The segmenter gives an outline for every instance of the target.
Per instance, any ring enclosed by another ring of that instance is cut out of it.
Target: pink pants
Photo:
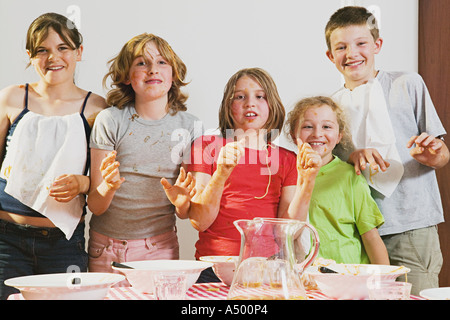
[[[88,267],[90,272],[109,272],[120,273],[112,269],[111,262],[121,262],[145,260],[172,259],[179,259],[179,246],[176,231],[170,231],[150,238],[133,240],[120,240],[108,237],[90,229],[90,234],[88,250],[89,256],[89,263]],[[131,286],[126,279],[114,286]]]

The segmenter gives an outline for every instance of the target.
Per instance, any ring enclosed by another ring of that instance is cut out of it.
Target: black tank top
[[[6,186],[6,180],[0,177],[0,210],[26,216],[35,217],[44,217],[43,215],[31,208],[25,205],[4,191]],[[24,108],[18,116],[14,121],[10,127],[8,133],[6,140],[4,156],[5,158],[8,149],[8,145],[15,130],[19,122],[28,111],[29,113],[28,104],[28,90],[29,86],[27,82],[25,89],[25,97]],[[84,100],[80,113],[84,126],[86,137],[88,147],[86,151],[87,153],[87,161],[84,174],[86,175],[89,169],[90,161],[89,139],[90,135],[91,129],[84,115],[84,111],[88,100],[91,94],[89,91]],[[86,204],[83,208],[83,215],[87,214],[86,213]]]

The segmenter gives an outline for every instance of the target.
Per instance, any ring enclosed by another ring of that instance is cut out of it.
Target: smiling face
[[[231,113],[235,130],[237,129],[241,129],[245,131],[249,129],[253,129],[257,130],[263,128],[267,121],[269,116],[269,107],[265,92],[258,82],[247,76],[242,76],[236,83],[231,109]]]
[[[172,85],[172,66],[163,58],[154,42],[148,42],[145,46],[144,55],[135,58],[130,69],[127,84],[131,84],[136,95],[136,100],[143,100],[147,101],[164,100],[167,105],[168,93]]]
[[[305,111],[303,119],[300,119],[296,129],[298,137],[305,143],[309,143],[313,149],[315,151],[321,156],[323,164],[327,164],[333,159],[332,152],[343,136],[340,132],[339,126],[336,114],[329,105],[323,105],[311,107]]]
[[[73,82],[74,75],[76,66],[76,62],[81,60],[82,54],[82,46],[77,49],[72,49],[60,36],[57,32],[52,29],[49,29],[47,37],[37,46],[35,56],[30,59],[31,65],[33,65],[36,71],[43,81],[53,85],[66,81]],[[27,53],[31,56],[30,52]]]
[[[379,38],[375,41],[367,25],[351,25],[351,26],[335,29],[330,36],[330,49],[327,53],[328,58],[334,63],[336,67],[344,76],[347,88],[351,90],[358,86],[368,82],[376,76],[374,56],[380,52],[383,40]]]

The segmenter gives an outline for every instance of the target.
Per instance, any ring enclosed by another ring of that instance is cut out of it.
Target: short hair
[[[282,130],[285,117],[285,109],[278,92],[275,82],[268,72],[260,68],[246,68],[238,71],[230,78],[224,90],[224,93],[221,105],[219,111],[219,128],[223,137],[226,137],[226,129],[234,129],[234,123],[231,112],[231,107],[233,100],[237,81],[242,77],[246,76],[257,82],[261,86],[265,93],[269,109],[269,114],[268,119],[263,128],[267,130],[267,142],[276,137],[271,134],[274,129],[278,129],[277,137]]]
[[[144,33],[130,39],[122,48],[118,55],[109,61],[110,66],[109,71],[103,78],[103,84],[106,88],[106,80],[110,77],[112,81],[111,85],[112,89],[107,94],[106,101],[108,105],[117,107],[121,109],[130,103],[135,102],[135,93],[131,85],[126,83],[129,78],[129,72],[133,62],[138,57],[145,56],[145,47],[147,43],[153,42],[162,56],[172,68],[173,83],[168,93],[168,110],[171,114],[175,114],[179,111],[187,111],[185,103],[189,96],[181,91],[181,87],[188,84],[184,81],[186,75],[187,69],[184,63],[172,49],[170,45],[162,38],[153,34]]]
[[[325,28],[325,35],[327,47],[331,52],[331,46],[330,39],[332,32],[339,28],[342,28],[354,25],[367,25],[375,42],[380,36],[378,25],[375,16],[369,11],[366,8],[357,6],[346,6],[336,11],[330,18]]]
[[[324,105],[328,106],[335,112],[339,128],[339,132],[343,135],[342,136],[340,143],[343,149],[348,149],[352,145],[351,136],[346,120],[346,116],[344,111],[332,98],[324,96],[315,96],[311,97],[305,98],[297,102],[293,109],[288,114],[285,129],[288,136],[292,139],[295,144],[296,140],[296,135],[298,128],[298,124],[302,122],[305,114],[308,109],[315,107],[319,107]]]
[[[38,48],[47,37],[50,29],[53,29],[72,50],[79,49],[83,41],[83,38],[73,22],[61,14],[53,13],[45,13],[34,20],[30,25],[27,32],[26,43],[26,49],[30,53],[30,58],[34,58],[36,56]]]

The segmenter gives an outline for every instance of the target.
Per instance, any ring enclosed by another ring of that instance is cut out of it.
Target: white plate
[[[420,292],[420,296],[427,299],[432,300],[450,300],[450,287],[442,287],[440,288],[435,288],[425,289]]]
[[[88,273],[63,273],[35,275],[12,278],[5,281],[5,284],[19,289],[26,300],[96,300],[103,299],[112,285],[125,279],[122,274],[86,272]]]

